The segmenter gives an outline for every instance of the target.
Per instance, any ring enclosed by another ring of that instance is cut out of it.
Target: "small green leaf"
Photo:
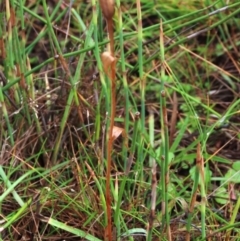
[[[223,205],[227,203],[225,202],[227,202],[229,197],[226,189],[227,188],[221,187],[217,189],[216,192],[216,199],[215,197],[216,202]]]
[[[204,175],[205,179],[204,181],[206,184],[210,182],[211,181],[212,173],[208,167],[205,167],[204,170]],[[191,168],[190,171],[190,175],[192,180],[195,180],[195,174],[196,166],[195,166]],[[200,183],[200,178],[201,178],[199,174],[199,181]]]
[[[227,173],[226,172],[224,182],[228,182],[227,183],[231,182],[236,183],[240,183],[240,174],[239,176],[240,172],[238,171],[233,170],[235,169],[229,169]]]
[[[240,169],[240,161],[235,161],[232,166],[232,167],[235,171],[239,171]]]

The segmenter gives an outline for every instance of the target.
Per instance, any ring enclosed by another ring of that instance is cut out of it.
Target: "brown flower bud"
[[[107,74],[110,78],[110,74],[109,72],[111,69],[115,61],[115,58],[110,54],[112,53],[105,51],[107,52],[103,52],[101,55],[101,59],[103,64],[103,69],[106,75]]]
[[[113,18],[115,10],[114,4],[115,6],[115,1],[113,0],[99,0],[100,4],[100,6],[102,10],[103,15],[107,21]]]

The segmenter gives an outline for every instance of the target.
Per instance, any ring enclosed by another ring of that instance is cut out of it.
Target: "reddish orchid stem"
[[[115,78],[116,73],[115,68],[115,59],[111,65],[111,73],[110,77],[111,83],[111,110],[110,123],[108,135],[107,154],[107,163],[106,184],[106,196],[107,212],[108,222],[107,229],[107,233],[108,241],[112,241],[112,234],[111,205],[111,195],[110,188],[111,170],[112,162],[111,157],[113,146],[113,131],[115,115],[116,107],[116,99],[115,93],[116,89]],[[112,19],[111,19],[107,21],[109,40],[110,38],[110,52],[112,57],[114,57],[114,40],[113,23]]]

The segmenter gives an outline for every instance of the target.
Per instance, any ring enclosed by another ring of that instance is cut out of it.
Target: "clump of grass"
[[[88,3],[53,1],[53,5],[47,1],[23,2],[5,0],[0,6],[0,82],[0,100],[1,108],[0,143],[1,147],[0,160],[0,201],[1,217],[0,234],[2,240],[32,239],[107,240],[237,240],[239,231],[239,208],[240,204],[239,187],[239,96],[238,92],[239,62],[237,58],[239,50],[238,15],[240,11],[238,2],[227,5],[220,1],[212,1],[180,4],[174,0],[164,3],[149,1],[109,1],[111,9],[110,16],[104,9],[109,6],[94,0]],[[100,55],[108,50],[107,59]],[[109,58],[114,60],[108,65]],[[107,47],[110,42],[109,52]]]

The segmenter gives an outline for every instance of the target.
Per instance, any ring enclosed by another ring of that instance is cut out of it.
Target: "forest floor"
[[[100,7],[96,1],[83,1],[32,0],[24,1],[4,0],[0,5],[0,101],[1,105],[0,116],[0,240],[8,241],[25,240],[97,240],[119,241],[128,240],[202,240],[235,241],[240,240],[240,140],[240,1],[229,1],[228,6],[221,1],[149,1],[145,0],[125,1],[116,0],[113,18],[107,18],[102,9],[107,6],[107,1]],[[110,37],[113,28],[114,40]]]

